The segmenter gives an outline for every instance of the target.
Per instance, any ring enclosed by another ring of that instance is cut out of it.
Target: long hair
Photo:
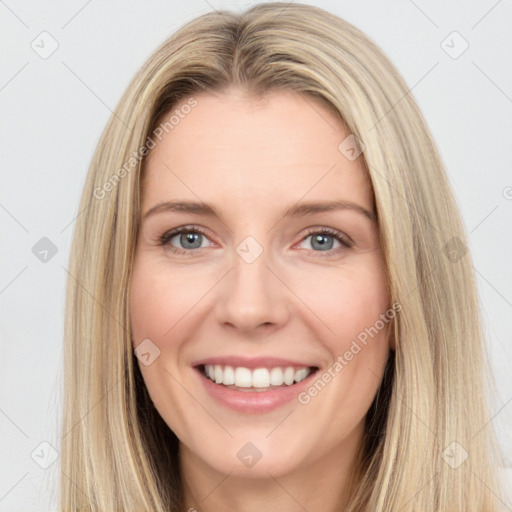
[[[319,8],[301,4],[275,3],[255,5],[241,14],[225,11],[206,13],[185,24],[156,50],[135,76],[111,116],[94,153],[81,198],[68,271],[64,357],[65,370],[61,460],[61,506],[63,510],[114,511],[179,511],[183,505],[178,460],[178,440],[156,411],[144,385],[131,342],[129,302],[130,277],[139,226],[141,186],[146,155],[162,133],[173,128],[172,108],[187,97],[190,111],[202,91],[222,92],[235,85],[258,97],[283,88],[327,104],[362,145],[365,169],[372,184],[392,303],[397,301],[402,307],[392,326],[397,349],[392,352],[379,390],[367,416],[362,469],[345,512],[448,511],[480,512],[497,510],[495,494],[500,496],[495,469],[503,461],[491,422],[485,384],[493,382],[486,356],[475,283],[465,231],[440,157],[427,126],[405,81],[375,43],[351,24]]]

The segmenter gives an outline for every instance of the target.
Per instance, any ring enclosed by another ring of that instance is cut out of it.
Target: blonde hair
[[[447,511],[496,511],[496,466],[502,463],[485,397],[485,383],[492,383],[485,352],[474,278],[463,225],[441,160],[422,115],[403,79],[379,48],[353,25],[319,8],[301,4],[277,3],[255,5],[244,13],[212,12],[190,21],[163,43],[134,77],[103,132],[86,178],[72,245],[67,290],[64,360],[65,370],[61,465],[61,506],[63,510],[179,511],[183,505],[178,462],[178,440],[155,409],[143,383],[131,342],[129,303],[130,274],[137,238],[143,164],[161,119],[179,102],[205,91],[223,92],[234,86],[259,96],[285,88],[322,101],[339,114],[340,121],[364,144],[364,162],[373,188],[392,302],[398,302],[402,308],[393,325],[396,347],[368,416],[361,472],[346,512]]]

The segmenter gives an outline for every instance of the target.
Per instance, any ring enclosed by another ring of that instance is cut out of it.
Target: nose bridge
[[[235,251],[232,270],[223,282],[222,294],[217,305],[217,317],[222,324],[227,322],[244,330],[251,330],[262,324],[279,324],[285,321],[287,308],[286,288],[276,277],[270,269],[272,260],[270,250],[252,236],[247,236],[235,247]]]

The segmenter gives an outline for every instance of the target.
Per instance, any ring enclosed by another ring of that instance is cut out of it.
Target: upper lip
[[[192,366],[211,365],[217,365],[239,367],[243,367],[251,369],[262,368],[283,367],[287,367],[291,366],[296,367],[317,367],[314,365],[294,360],[274,357],[261,356],[259,357],[250,358],[239,356],[218,356],[214,357],[206,358],[192,362]]]

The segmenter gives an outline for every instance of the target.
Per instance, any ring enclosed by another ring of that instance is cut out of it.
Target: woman
[[[203,15],[184,26],[154,53],[132,81],[109,122],[96,150],[84,189],[71,256],[65,347],[66,373],[62,455],[62,509],[67,510],[216,510],[445,511],[496,511],[500,501],[495,468],[501,461],[484,395],[485,364],[475,288],[465,236],[443,165],[421,114],[403,80],[378,47],[356,28],[319,8],[298,4],[258,4],[242,14],[219,12]]]

